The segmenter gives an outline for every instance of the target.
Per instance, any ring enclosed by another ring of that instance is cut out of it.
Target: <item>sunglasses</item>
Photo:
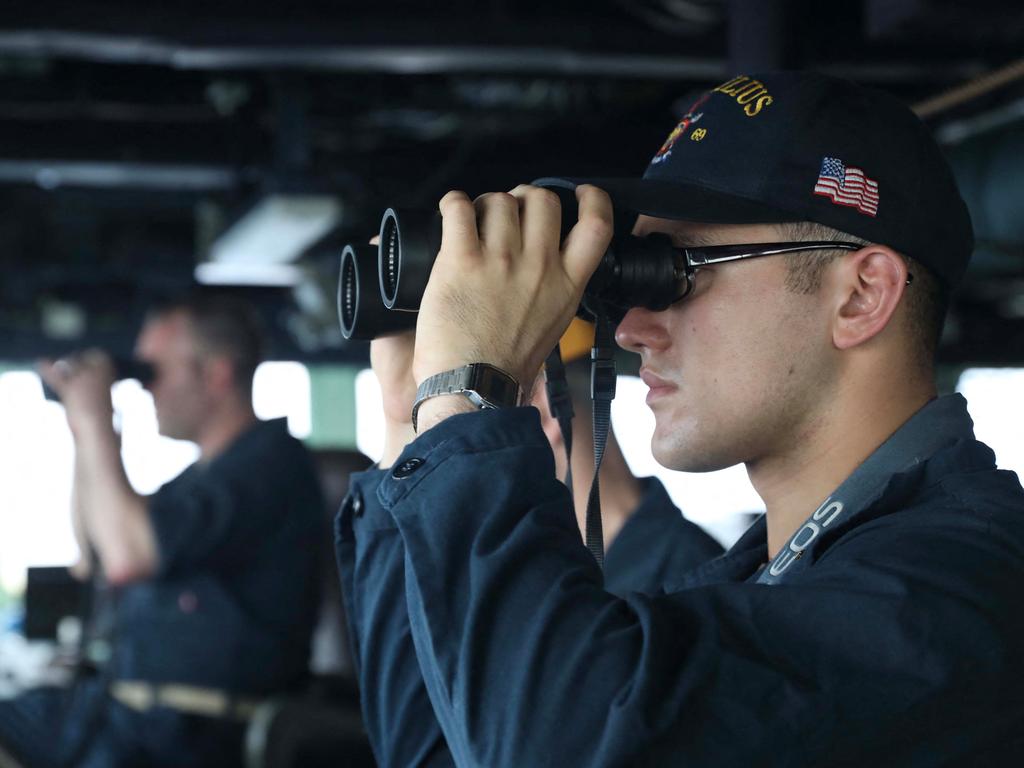
[[[675,249],[682,258],[681,268],[676,268],[676,275],[680,288],[672,302],[677,302],[687,297],[693,291],[694,277],[699,269],[707,266],[754,258],[808,251],[842,250],[853,251],[862,249],[865,245],[850,242],[838,241],[798,241],[793,242],[712,245],[700,247],[676,247]],[[908,272],[906,284],[910,285],[914,276]]]

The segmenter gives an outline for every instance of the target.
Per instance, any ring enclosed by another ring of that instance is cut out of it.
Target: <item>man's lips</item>
[[[671,392],[677,389],[676,385],[666,379],[660,377],[648,370],[641,368],[640,373],[640,379],[649,387],[649,391],[646,401],[649,405],[654,400]]]

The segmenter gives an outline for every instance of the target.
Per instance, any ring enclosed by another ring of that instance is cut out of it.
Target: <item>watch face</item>
[[[521,397],[520,387],[513,377],[503,371],[485,363],[474,363],[428,377],[419,385],[412,411],[413,429],[417,430],[417,415],[419,407],[423,401],[437,395],[448,394],[464,394],[477,408],[487,408],[514,407],[520,405]]]
[[[511,376],[490,365],[482,364],[476,364],[472,381],[469,388],[479,395],[484,404],[491,407],[513,407],[519,404],[519,385]]]

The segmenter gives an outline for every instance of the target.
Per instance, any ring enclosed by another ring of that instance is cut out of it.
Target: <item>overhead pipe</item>
[[[22,183],[33,184],[45,189],[55,189],[61,187],[126,188],[199,192],[232,189],[240,182],[239,173],[233,169],[217,166],[155,164],[107,161],[24,160],[12,159],[0,159],[0,183]]]
[[[68,58],[116,64],[150,64],[186,70],[246,70],[303,69],[312,71],[375,72],[390,74],[436,74],[453,73],[534,74],[712,81],[734,74],[733,65],[724,58],[633,54],[590,53],[558,48],[523,47],[356,45],[257,46],[245,45],[193,46],[151,37],[54,30],[0,31],[0,55]],[[914,64],[903,61],[849,62],[822,66],[822,71],[864,82],[902,82],[912,78],[922,82],[945,82],[974,75],[980,68],[977,62],[961,60],[940,64]],[[750,3],[756,11],[760,4]]]
[[[915,104],[913,108],[917,115],[923,119],[930,118],[982,96],[1016,81],[1024,78],[1024,59],[1020,59],[1012,63],[983,75],[945,92]]]
[[[138,63],[196,70],[287,69],[415,74],[458,72],[525,73],[553,73],[569,75],[600,75],[665,79],[715,79],[729,74],[723,59],[676,56],[586,53],[565,49],[526,47],[354,45],[256,46],[246,45],[192,46],[145,36],[118,35],[52,30],[0,32],[0,54],[73,58],[110,63]]]

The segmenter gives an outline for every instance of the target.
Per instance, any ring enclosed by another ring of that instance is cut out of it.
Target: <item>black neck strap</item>
[[[598,564],[603,566],[604,554],[603,530],[600,503],[599,473],[605,450],[610,424],[610,407],[616,391],[616,378],[612,326],[602,307],[596,314],[594,345],[591,352],[591,392],[593,408],[594,475],[589,494],[585,520],[585,542]],[[559,348],[555,346],[545,362],[545,383],[551,415],[558,421],[564,444],[567,462],[565,483],[573,496],[572,467],[572,422],[574,411]]]
[[[616,392],[616,376],[611,322],[601,306],[596,316],[594,345],[591,354],[591,392],[593,407],[594,473],[586,513],[586,545],[599,565],[603,567],[604,553],[603,529],[600,502],[599,473],[605,450],[610,423],[610,408]]]

